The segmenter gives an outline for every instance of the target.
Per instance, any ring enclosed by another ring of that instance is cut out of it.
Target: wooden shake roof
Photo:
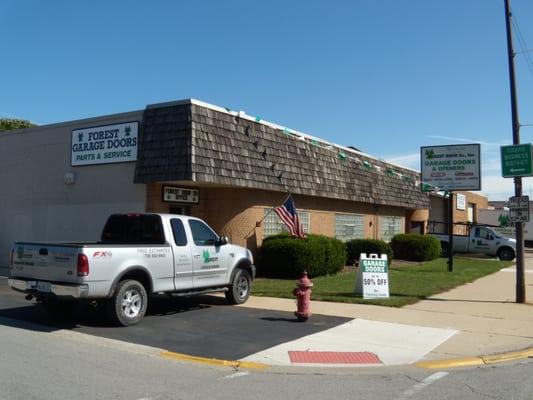
[[[223,109],[193,100],[150,106],[145,110],[140,135],[135,181],[142,183],[169,181],[181,181],[202,182],[292,193],[414,209],[429,208],[428,194],[423,194],[417,184],[420,177],[416,171],[385,163],[357,151],[333,145],[315,138],[235,112]]]

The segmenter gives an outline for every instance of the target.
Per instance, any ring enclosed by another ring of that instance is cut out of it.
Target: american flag
[[[280,207],[276,207],[274,210],[280,218],[285,225],[289,228],[291,235],[301,238],[305,237],[304,231],[299,219],[292,197],[289,195],[285,201]]]

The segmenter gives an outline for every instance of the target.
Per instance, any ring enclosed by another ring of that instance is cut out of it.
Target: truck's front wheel
[[[226,300],[231,304],[242,304],[246,302],[250,296],[252,280],[250,274],[247,270],[243,269],[238,269],[235,273],[232,280],[231,285],[225,293]]]
[[[147,307],[147,296],[146,291],[142,284],[135,280],[125,280],[118,283],[113,296],[109,301],[108,306],[108,313],[113,322],[119,325],[128,326],[138,323],[144,317]]]

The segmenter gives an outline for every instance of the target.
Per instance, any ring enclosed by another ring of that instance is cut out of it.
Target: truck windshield
[[[114,214],[109,217],[104,228],[101,239],[101,243],[114,244],[164,244],[165,242],[160,215],[122,214]]]

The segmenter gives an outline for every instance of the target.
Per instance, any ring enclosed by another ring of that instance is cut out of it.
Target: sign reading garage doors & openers
[[[73,130],[71,144],[71,166],[75,166],[101,164],[136,161],[137,157],[138,129],[138,122],[123,123],[87,128]]]

